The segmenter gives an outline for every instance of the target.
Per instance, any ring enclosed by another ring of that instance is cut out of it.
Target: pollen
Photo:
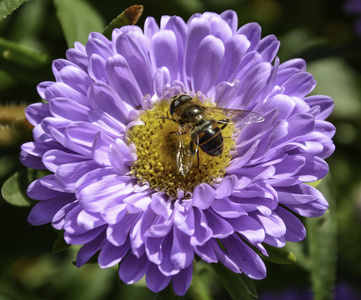
[[[171,198],[176,198],[180,189],[188,198],[196,186],[202,183],[207,183],[211,185],[218,182],[225,174],[225,169],[228,165],[231,159],[231,154],[235,149],[235,143],[232,137],[234,133],[234,126],[230,123],[221,131],[224,139],[223,152],[220,156],[211,156],[204,152],[198,147],[199,157],[199,163],[196,155],[192,166],[188,173],[182,175],[178,169],[176,160],[179,142],[179,137],[177,134],[179,126],[171,117],[169,111],[170,101],[157,101],[152,109],[141,111],[140,119],[145,124],[134,126],[128,130],[128,144],[133,143],[136,147],[137,159],[131,168],[131,174],[137,178],[142,183],[147,183],[153,190],[166,192]],[[216,120],[221,120],[227,118],[223,115],[217,112],[217,116],[211,116]],[[196,99],[203,107],[212,106],[211,104],[203,103]],[[189,144],[191,140],[189,136]]]

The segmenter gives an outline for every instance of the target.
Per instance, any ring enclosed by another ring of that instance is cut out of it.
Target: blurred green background
[[[308,71],[312,73],[318,83],[314,93],[329,95],[335,100],[335,109],[329,120],[336,125],[337,131],[335,138],[336,152],[328,160],[333,180],[326,192],[332,204],[331,216],[333,232],[338,229],[333,240],[315,247],[322,251],[338,254],[329,261],[336,263],[336,286],[345,285],[361,298],[361,178],[361,37],[353,30],[357,16],[348,14],[343,9],[344,1],[310,0],[299,1],[293,0],[167,0],[140,1],[88,0],[29,0],[0,22],[0,185],[21,168],[18,158],[20,145],[24,142],[31,140],[31,127],[25,121],[23,110],[26,105],[40,100],[35,87],[41,81],[52,80],[51,61],[56,58],[64,58],[68,40],[72,39],[68,26],[76,26],[81,41],[85,42],[89,30],[100,30],[127,7],[136,4],[144,4],[144,12],[138,23],[142,28],[145,17],[152,16],[159,22],[161,15],[178,15],[187,20],[195,12],[213,11],[219,13],[230,8],[237,12],[240,26],[248,22],[258,22],[262,27],[263,35],[274,34],[282,41],[279,55],[281,62],[296,57],[304,58],[308,64]],[[103,270],[96,265],[87,265],[79,269],[72,265],[76,255],[76,249],[71,248],[61,253],[51,253],[58,234],[50,226],[32,227],[26,222],[30,208],[12,206],[0,198],[0,300],[15,299],[85,299],[89,300],[108,299],[155,299],[156,295],[150,292],[142,281],[132,286],[119,286],[116,268]],[[288,245],[288,249],[298,257],[296,264],[282,265],[267,263],[268,275],[266,279],[255,283],[261,300],[265,293],[280,293],[285,290],[310,290],[313,276],[310,271],[315,267],[315,260],[310,259],[309,239],[316,236],[312,235],[301,243]],[[192,285],[184,299],[230,299],[210,267],[198,263]],[[0,0],[0,7],[9,3],[22,1]]]

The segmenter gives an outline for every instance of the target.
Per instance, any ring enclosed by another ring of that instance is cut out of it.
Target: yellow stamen
[[[170,120],[159,118],[164,117],[171,118],[169,111],[169,101],[158,101],[151,110],[142,111],[140,119],[146,124],[132,127],[128,132],[128,141],[135,144],[137,151],[137,159],[131,169],[131,174],[139,179],[143,183],[148,182],[152,189],[166,192],[170,197],[176,197],[178,189],[184,190],[184,194],[191,192],[192,194],[194,188],[201,183],[206,183],[210,184],[214,183],[216,179],[224,176],[226,167],[229,163],[231,159],[230,151],[234,149],[235,144],[232,138],[234,127],[231,123],[222,130],[222,134],[224,138],[224,149],[222,155],[218,156],[211,156],[205,153],[199,147],[199,167],[197,167],[197,158],[195,158],[193,165],[189,172],[183,176],[177,169],[176,157],[178,141],[178,136],[172,132],[178,132],[178,124]],[[224,115],[218,113],[213,118],[217,120],[226,119]],[[211,104],[198,102],[204,106],[211,106]]]

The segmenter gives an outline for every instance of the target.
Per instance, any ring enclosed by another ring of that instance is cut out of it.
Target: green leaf
[[[55,242],[54,242],[52,251],[55,253],[56,253],[62,252],[66,250],[71,246],[65,242],[64,237],[64,232],[62,232],[58,237]]]
[[[5,18],[14,11],[21,5],[28,0],[1,0],[0,3],[0,21]]]
[[[141,15],[143,10],[143,6],[141,5],[133,5],[125,10],[119,15],[104,29],[103,34],[105,36],[110,40],[113,29],[123,27],[121,26],[129,25],[135,25]]]
[[[279,264],[291,264],[295,262],[296,260],[296,256],[291,252],[287,250],[278,248],[272,246],[266,245],[264,245],[269,255],[268,257],[261,254],[262,258],[271,262]]]
[[[49,56],[43,53],[20,44],[7,40],[0,38],[0,52],[1,54],[0,61],[6,61],[11,63],[17,65],[31,69],[35,70],[49,63],[50,59]]]
[[[31,82],[38,82],[50,76],[50,71],[48,67],[50,64],[50,57],[46,54],[20,44],[1,38],[0,39],[0,69],[11,78],[19,79],[24,81]]]
[[[25,168],[15,173],[9,178],[4,183],[1,190],[2,196],[5,200],[7,202],[12,205],[22,207],[28,207],[34,205],[35,201],[26,196],[26,191],[28,187],[31,182],[51,173],[47,170],[43,170],[25,169]]]
[[[80,0],[54,0],[57,16],[60,22],[68,47],[73,47],[74,42],[77,41],[83,44],[85,44],[87,40],[89,33],[93,31],[100,32],[104,29],[105,23],[103,19],[93,7],[87,2]]]
[[[331,176],[327,174],[319,188],[329,203],[329,208],[325,215],[318,218],[308,218],[306,221],[306,227],[308,234],[308,241],[311,264],[311,277],[315,300],[329,300],[333,299],[333,292],[336,274],[336,267],[337,249],[336,236],[337,226],[335,201],[333,197],[333,191],[332,187]]]
[[[28,171],[25,169],[15,173],[11,177],[7,179],[1,189],[2,197],[10,204],[21,207],[28,207],[32,205],[33,201],[27,197],[25,192],[27,187],[29,183],[28,178]]]
[[[219,279],[219,280],[227,291],[233,300],[240,300],[238,299],[246,300],[250,300],[257,299],[258,297],[253,281],[249,278],[242,274],[237,274],[226,268],[222,264],[218,263],[219,264],[211,264]]]

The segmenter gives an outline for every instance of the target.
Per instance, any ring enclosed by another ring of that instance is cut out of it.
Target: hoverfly
[[[225,128],[229,123],[248,124],[260,122],[264,121],[263,116],[257,113],[249,111],[216,107],[206,107],[199,104],[188,95],[184,94],[173,96],[170,106],[170,114],[173,118],[163,117],[159,118],[171,120],[178,123],[178,131],[171,133],[176,133],[179,139],[177,148],[176,161],[178,170],[183,176],[189,172],[193,164],[196,153],[199,167],[199,156],[198,147],[204,152],[212,156],[220,156],[223,152],[223,147],[224,139],[221,130]],[[216,121],[211,116],[211,112],[220,112],[228,118]],[[187,135],[190,136],[191,142],[187,141]]]

